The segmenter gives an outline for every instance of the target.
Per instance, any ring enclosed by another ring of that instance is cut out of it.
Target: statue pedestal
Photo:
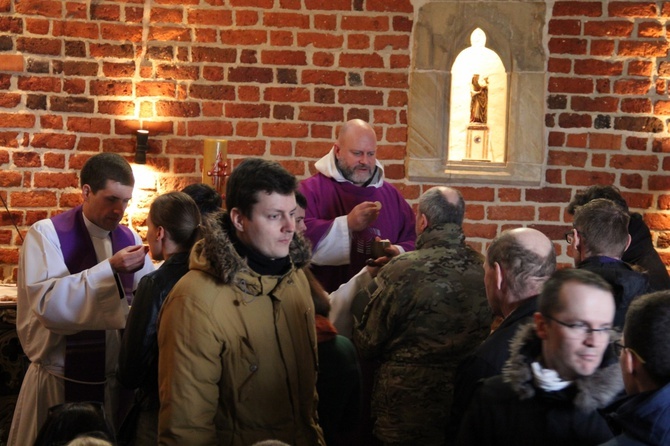
[[[472,123],[467,127],[466,154],[464,160],[489,162],[491,161],[489,153],[489,130],[487,124]]]

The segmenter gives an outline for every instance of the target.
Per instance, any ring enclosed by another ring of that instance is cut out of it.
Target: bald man
[[[537,298],[544,284],[556,269],[556,254],[552,243],[542,232],[529,228],[517,228],[502,232],[489,246],[484,264],[486,291],[488,302],[494,315],[503,319],[502,323],[497,328],[476,351],[459,366],[456,376],[449,437],[455,439],[460,421],[480,381],[486,378],[500,374],[503,366],[509,357],[509,343],[520,325],[530,321],[537,310]]]
[[[413,250],[415,238],[414,217],[411,207],[395,188],[384,180],[384,169],[376,158],[376,132],[367,122],[355,118],[344,124],[340,130],[337,141],[329,153],[315,163],[315,169],[319,172],[301,183],[300,191],[307,199],[305,219],[306,236],[313,244],[312,270],[327,291],[332,292],[359,272],[365,266],[365,262],[372,257],[372,244],[376,238],[389,240],[392,245],[387,252],[393,255]]]
[[[380,270],[375,280],[376,286],[359,324],[354,329],[354,342],[362,356],[382,361],[376,376],[372,400],[372,411],[375,418],[374,435],[386,445],[443,445],[445,440],[444,427],[448,419],[452,396],[454,373],[458,364],[483,341],[488,333],[491,319],[487,304],[484,281],[483,256],[466,245],[462,227],[465,206],[462,196],[457,190],[446,187],[435,187],[420,196],[416,220],[417,250],[394,258]]]

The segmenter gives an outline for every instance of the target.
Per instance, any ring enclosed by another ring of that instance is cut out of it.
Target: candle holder
[[[227,140],[218,140],[206,139],[204,145],[203,162],[202,183],[211,185],[223,198],[225,193],[225,187],[228,174],[227,169]]]

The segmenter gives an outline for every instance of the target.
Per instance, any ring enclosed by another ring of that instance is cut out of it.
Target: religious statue
[[[483,78],[483,81],[480,81],[480,74],[474,74],[472,79],[470,113],[470,123],[487,123],[488,88],[488,77]]]

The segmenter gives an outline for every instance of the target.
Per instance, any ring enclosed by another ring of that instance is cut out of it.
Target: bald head
[[[373,128],[366,122],[359,119],[354,119],[345,123],[340,130],[337,143],[334,146],[335,161],[337,167],[344,177],[346,179],[356,185],[365,185],[370,181],[374,174],[376,169],[376,134]]]
[[[496,263],[499,265],[507,285],[508,299],[522,299],[539,294],[544,283],[555,270],[556,266],[556,257],[553,243],[540,231],[530,228],[517,228],[502,232],[499,236],[494,239],[487,251],[486,261],[489,267],[493,267]]]
[[[434,187],[425,192],[419,199],[419,213],[426,218],[429,227],[450,223],[462,225],[464,214],[465,204],[462,196],[458,190],[447,187]]]

